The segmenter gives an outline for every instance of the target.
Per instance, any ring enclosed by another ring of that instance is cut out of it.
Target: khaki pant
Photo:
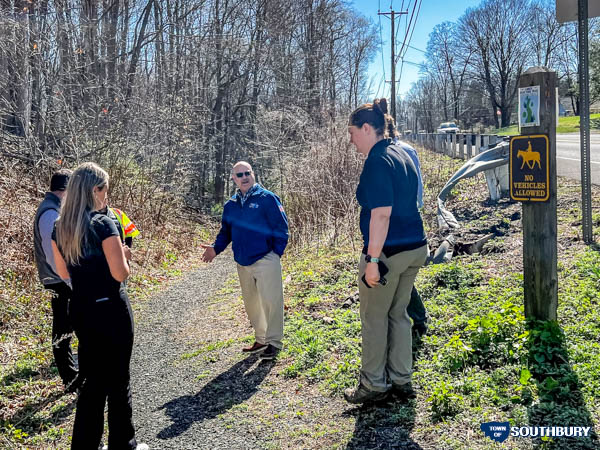
[[[359,267],[359,281],[360,311],[362,330],[362,358],[361,381],[364,386],[371,390],[383,392],[390,388],[390,383],[401,385],[411,381],[412,365],[412,345],[411,322],[406,311],[415,279],[420,267],[424,264],[428,253],[427,244],[417,249],[401,252],[389,258],[382,254],[380,258],[390,270],[385,276],[388,284],[368,288],[361,279],[366,269],[365,257],[361,255]]]
[[[262,344],[270,344],[277,348],[282,349],[284,310],[284,305],[282,279],[282,272],[280,258],[276,253],[270,252],[258,261],[248,266],[237,265],[238,272],[245,308],[251,324],[255,331],[255,341]]]

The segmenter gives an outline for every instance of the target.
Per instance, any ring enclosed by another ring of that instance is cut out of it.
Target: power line
[[[427,66],[423,63],[417,63],[406,60],[403,57],[402,62],[403,63],[404,63],[419,67],[424,68]]]
[[[416,23],[415,12],[417,9],[417,0],[415,1],[411,15],[410,21],[406,31],[403,43],[401,48],[398,54],[399,57],[403,57],[405,52],[406,52],[405,47],[407,43],[407,38],[409,44],[413,34]],[[420,10],[420,6],[422,0],[419,0],[419,12]],[[411,37],[408,40],[409,32]],[[415,21],[413,26],[413,17]],[[412,26],[412,32],[411,29],[411,24]],[[417,15],[418,17],[418,12]]]
[[[383,84],[384,84],[385,78],[385,76],[383,76],[380,81],[375,98],[379,98],[379,93]]]
[[[425,54],[427,52],[425,51],[410,45],[407,45],[407,47]]]
[[[405,61],[403,60],[405,59],[402,59],[401,68],[400,66],[400,71],[398,79],[398,81],[400,81],[402,77],[403,67]]]
[[[415,20],[415,24],[411,32],[411,35],[408,42],[409,42],[412,40],[412,36],[416,27],[416,18]],[[402,54],[402,59],[404,62],[404,57],[409,47],[414,48],[407,44],[406,49],[403,55]],[[422,3],[419,3],[419,11],[420,9],[420,4]],[[418,11],[417,13],[417,18],[418,16]],[[417,64],[413,63],[411,64],[415,64],[415,65]],[[423,63],[419,64],[422,65],[422,64]],[[425,53],[424,51],[423,53]]]
[[[408,39],[408,42],[406,42],[406,38],[408,35],[408,28],[407,31],[407,35],[405,36],[406,48],[404,52],[401,57],[402,59],[402,64],[398,81],[399,83],[401,80],[403,64],[405,63],[404,57],[409,47],[414,48],[410,46],[410,44],[414,32],[420,11],[422,0],[419,0],[419,5],[416,14],[414,23]],[[421,68],[425,68],[423,64],[417,64],[407,61],[407,63],[411,64],[416,65]],[[415,5],[413,9],[413,16],[417,5],[417,0],[415,0]],[[411,14],[411,24],[413,17]],[[404,42],[403,45],[404,48]],[[410,29],[410,24],[409,27]]]

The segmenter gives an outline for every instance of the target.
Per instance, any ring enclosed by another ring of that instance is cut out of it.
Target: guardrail
[[[505,138],[505,136],[464,133],[424,133],[414,134],[405,134],[403,138],[428,149],[456,158],[464,160],[469,160],[484,151],[494,147]],[[484,172],[490,195],[491,201],[497,201],[503,197],[507,197],[509,192],[509,182],[508,163],[490,170],[485,170]]]
[[[487,134],[463,133],[415,133],[403,135],[403,139],[409,140],[431,150],[456,158],[467,160],[478,154],[482,151],[493,147],[499,142],[503,140],[502,136]]]

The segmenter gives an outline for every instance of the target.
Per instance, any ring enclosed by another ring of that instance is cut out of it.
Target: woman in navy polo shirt
[[[351,140],[358,152],[366,156],[356,195],[361,208],[360,227],[364,244],[359,266],[360,311],[362,330],[362,365],[358,387],[345,391],[345,399],[351,403],[360,403],[381,400],[391,391],[399,398],[415,397],[411,383],[412,361],[412,346],[411,323],[406,311],[414,281],[419,269],[425,262],[428,251],[423,224],[417,205],[418,173],[409,155],[386,137],[388,120],[386,100],[382,98],[359,107],[350,115],[349,128]],[[389,270],[382,279],[380,272],[381,262]]]

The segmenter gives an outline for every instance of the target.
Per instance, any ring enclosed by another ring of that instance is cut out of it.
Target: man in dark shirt
[[[50,186],[50,192],[47,192],[44,199],[37,210],[34,222],[34,253],[40,280],[45,289],[51,290],[53,296],[51,303],[53,316],[52,331],[52,343],[54,358],[61,378],[67,392],[74,392],[79,385],[78,374],[70,344],[73,330],[68,317],[68,306],[71,293],[71,288],[57,275],[51,243],[51,237],[54,224],[59,215],[61,201],[65,194],[71,171],[62,169],[52,176]]]
[[[255,332],[255,343],[242,351],[249,353],[261,353],[261,359],[274,359],[282,346],[284,313],[283,308],[283,291],[280,259],[288,242],[288,228],[287,219],[280,201],[278,197],[255,182],[254,173],[249,163],[241,161],[233,166],[233,180],[239,188],[237,192],[224,206],[221,229],[213,245],[201,245],[205,250],[201,260],[210,262],[232,242],[245,308]]]

